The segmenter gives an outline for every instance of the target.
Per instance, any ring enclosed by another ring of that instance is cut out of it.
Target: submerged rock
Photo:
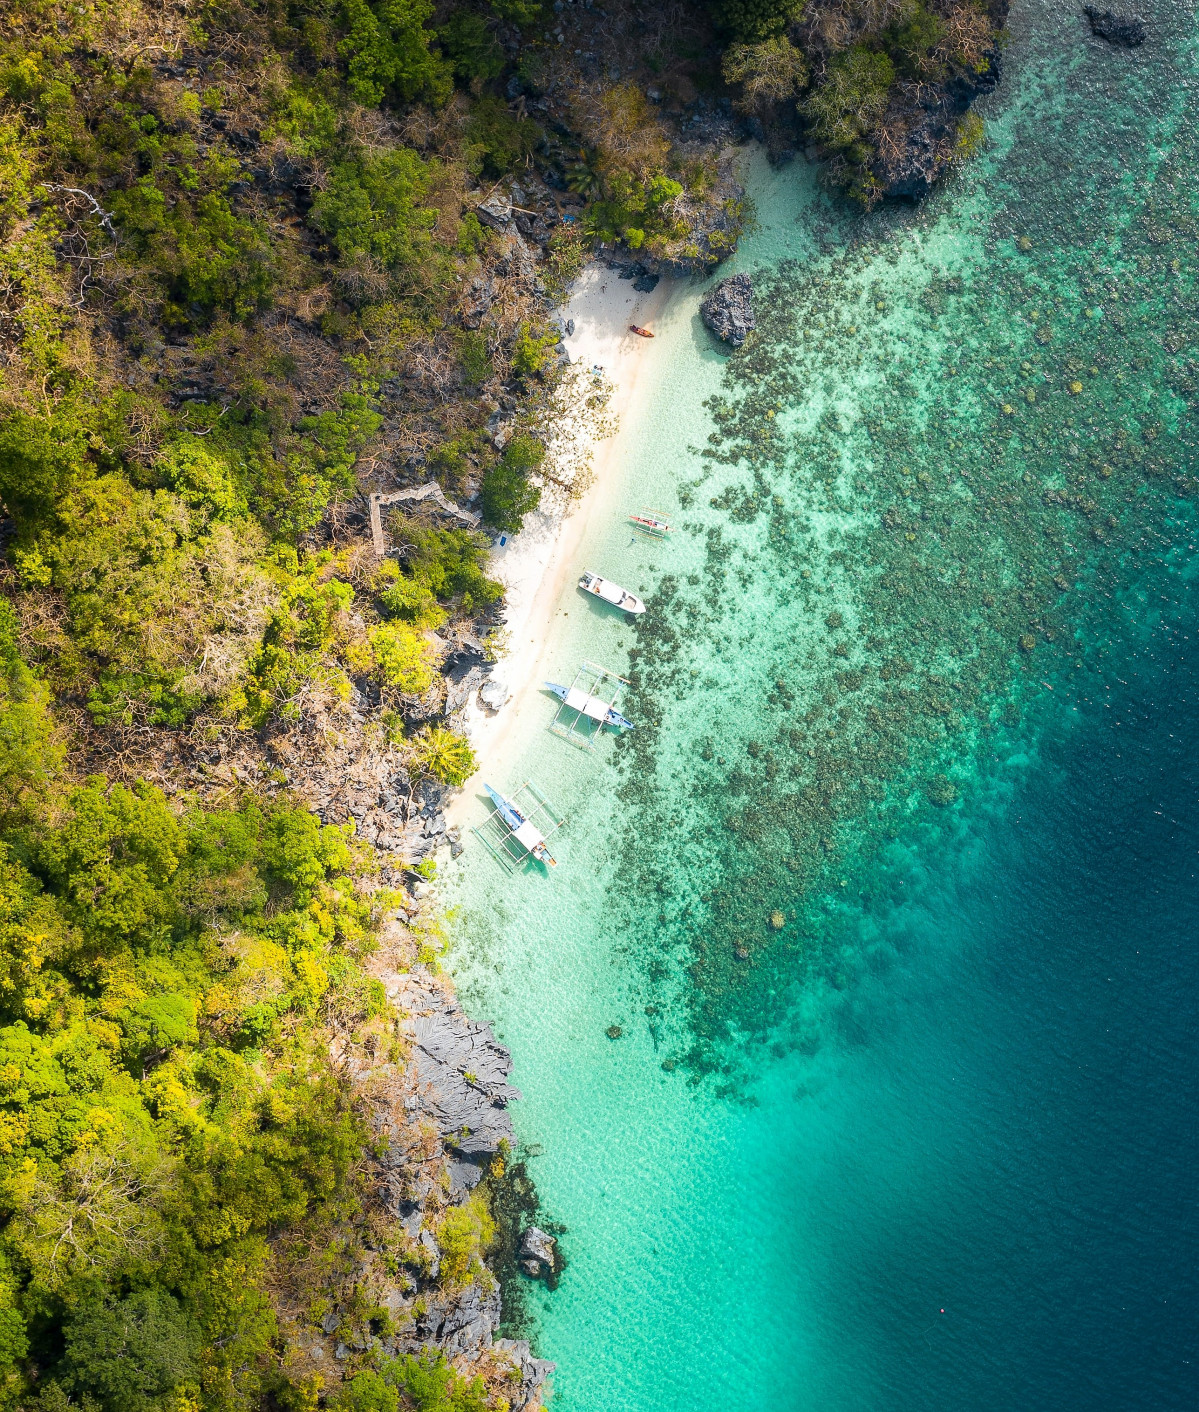
[[[534,1278],[543,1278],[553,1272],[555,1255],[555,1243],[553,1238],[539,1227],[531,1226],[523,1233],[518,1254],[520,1264],[525,1273]]]
[[[718,338],[736,348],[741,348],[748,334],[756,327],[752,304],[752,283],[749,274],[741,273],[720,281],[704,298],[699,309],[704,323]]]
[[[1143,21],[1136,17],[1119,15],[1109,11],[1101,11],[1087,4],[1084,11],[1094,35],[1114,45],[1125,47],[1137,47],[1145,42],[1146,30]]]

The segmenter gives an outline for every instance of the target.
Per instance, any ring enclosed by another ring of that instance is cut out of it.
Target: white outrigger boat
[[[624,611],[634,614],[640,614],[646,612],[646,604],[638,597],[617,584],[587,569],[579,580],[580,589]]]
[[[556,866],[556,861],[550,853],[545,843],[545,836],[514,802],[501,794],[485,782],[484,789],[496,806],[496,815],[511,833],[508,842],[515,842],[523,852],[517,856],[526,857],[530,855],[539,861],[550,866]]]
[[[665,513],[648,507],[644,507],[637,513],[630,513],[629,519],[635,529],[647,535],[660,539],[664,539],[671,533],[671,525],[669,519]]]
[[[547,681],[545,687],[562,701],[566,707],[595,722],[622,730],[633,730],[633,723],[615,709],[614,705],[599,695],[591,694],[577,686],[570,687]]]

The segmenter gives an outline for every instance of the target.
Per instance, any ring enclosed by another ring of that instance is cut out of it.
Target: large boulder
[[[546,1232],[537,1226],[531,1226],[523,1232],[518,1254],[519,1261],[524,1272],[533,1278],[541,1278],[553,1274],[555,1254],[555,1240]]]
[[[703,322],[718,338],[736,348],[741,348],[748,334],[756,327],[752,304],[752,283],[749,274],[741,273],[722,280],[713,287],[701,302],[700,311]]]
[[[1083,8],[1094,35],[1114,45],[1125,47],[1137,47],[1144,43],[1146,36],[1145,24],[1137,17],[1119,15],[1109,11],[1100,11],[1095,7],[1088,5]]]

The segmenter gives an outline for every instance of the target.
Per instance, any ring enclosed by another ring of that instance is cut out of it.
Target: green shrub
[[[369,637],[379,676],[384,683],[410,695],[422,695],[434,683],[433,648],[419,632],[403,622],[387,622],[372,628]]]
[[[455,75],[468,81],[476,79],[485,82],[497,78],[504,68],[504,53],[482,15],[469,9],[454,10],[438,30],[438,38],[442,48],[452,65]]]
[[[933,60],[933,52],[944,39],[946,31],[945,22],[928,9],[922,0],[907,0],[899,18],[883,35],[883,42],[899,67],[911,77],[939,78],[941,66]]]
[[[68,1390],[95,1397],[104,1412],[167,1412],[169,1395],[198,1387],[201,1332],[194,1320],[188,1317],[171,1295],[153,1285],[114,1303],[86,1303],[68,1323],[65,1333],[65,1353],[58,1381]]]
[[[385,293],[386,285],[377,286],[371,281],[374,270],[387,280],[408,281],[428,267],[435,251],[431,235],[438,213],[424,204],[437,169],[409,148],[388,149],[334,165],[326,187],[316,195],[309,218],[314,226],[326,239],[338,258],[346,293],[359,301]]]
[[[518,377],[527,379],[543,372],[549,362],[550,352],[562,335],[556,330],[550,328],[537,333],[529,324],[522,324],[513,350],[512,367],[513,373]]]
[[[427,587],[440,602],[457,604],[465,613],[473,613],[499,600],[502,595],[502,585],[486,576],[485,568],[490,548],[485,537],[472,530],[439,528],[404,519],[396,529],[408,545],[405,559],[414,580]],[[530,466],[541,462],[538,457]]]
[[[436,630],[448,620],[448,613],[438,602],[436,596],[426,583],[414,577],[401,576],[380,594],[380,602],[389,615],[422,630]]]
[[[480,332],[472,330],[466,330],[459,337],[459,356],[465,381],[471,386],[478,386],[488,381],[494,375],[494,368],[489,351],[486,336]]]
[[[802,18],[806,0],[714,0],[713,12],[718,24],[738,42],[753,43],[783,34],[788,26]]]

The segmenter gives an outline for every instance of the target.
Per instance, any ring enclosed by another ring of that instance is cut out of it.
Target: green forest
[[[502,590],[487,575],[485,533],[397,512],[387,527],[401,554],[376,560],[361,513],[361,492],[434,478],[448,495],[479,506],[486,527],[514,531],[539,501],[544,447],[531,428],[559,369],[549,309],[599,243],[669,269],[706,271],[733,248],[746,213],[710,142],[681,138],[682,118],[698,111],[820,146],[832,181],[869,204],[881,194],[871,167],[885,121],[903,122],[902,93],[986,68],[999,18],[980,5],[726,0],[661,14],[638,4],[398,0],[6,1],[0,5],[0,542],[0,1406],[126,1412],[251,1408],[506,1408],[502,1393],[430,1356],[378,1360],[339,1385],[291,1375],[280,1290],[322,1317],[314,1248],[336,1254],[368,1200],[363,1156],[372,1141],[351,1087],[330,1059],[331,1035],[390,1032],[385,1000],[367,965],[395,894],[381,882],[379,854],[347,825],[323,824],[291,794],[266,745],[306,729],[335,735],[351,701],[366,701],[377,741],[402,752],[412,780],[458,784],[474,767],[468,743],[443,725],[410,718],[439,680],[435,631],[497,626]],[[493,1227],[483,1206],[443,1228],[445,1279],[476,1269]],[[523,183],[539,204],[523,241],[487,222],[483,202],[505,183]],[[178,763],[230,743],[262,768],[210,789]],[[978,135],[956,117],[951,142],[966,148]],[[498,414],[515,430],[503,441],[488,431]]]

